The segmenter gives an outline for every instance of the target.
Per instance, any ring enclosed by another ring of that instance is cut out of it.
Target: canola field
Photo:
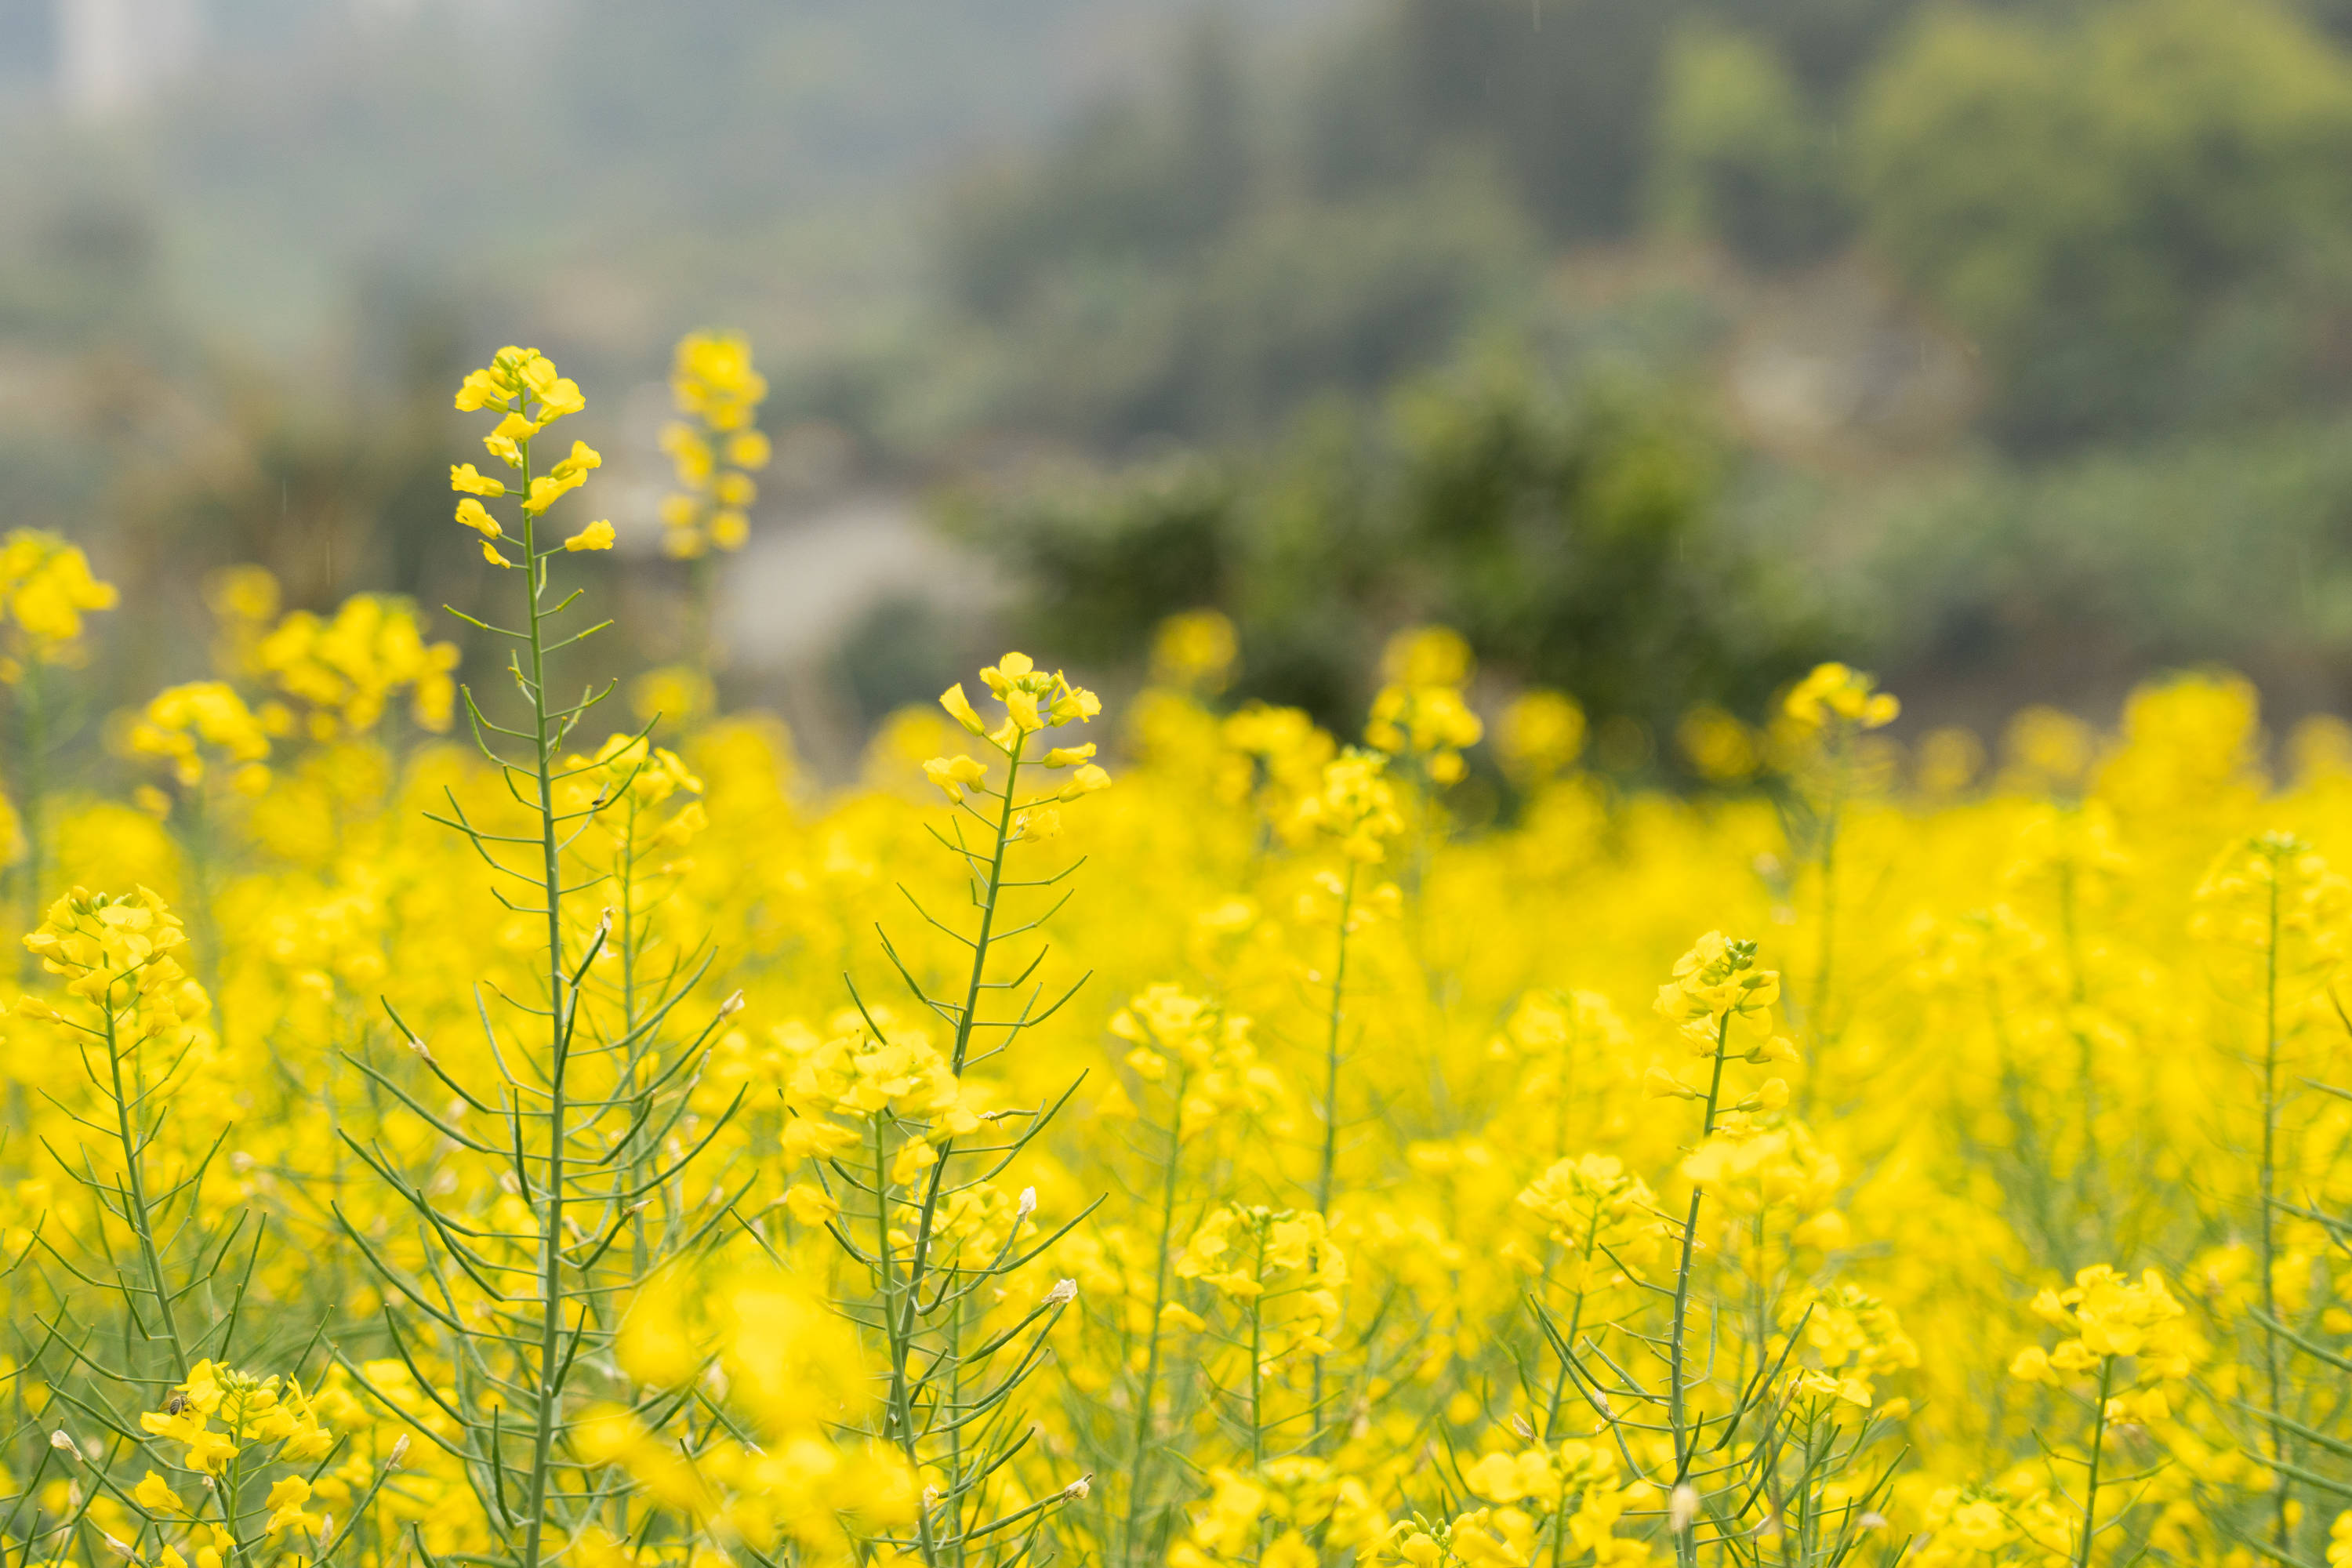
[[[2345,933],[2352,918],[2352,731],[2321,721],[2271,747],[2246,687],[2217,676],[2150,684],[2111,735],[2029,711],[1989,758],[1958,732],[1888,742],[1896,700],[1843,666],[1814,671],[1760,729],[1695,713],[1680,743],[1719,787],[1686,798],[1629,790],[1581,767],[1584,716],[1559,693],[1491,695],[1443,628],[1402,634],[1365,732],[1328,735],[1295,711],[1225,704],[1233,631],[1205,613],[1169,624],[1150,686],[1109,708],[1037,657],[1009,653],[885,729],[857,789],[815,790],[772,721],[715,711],[693,666],[614,682],[572,575],[614,531],[593,515],[595,452],[561,431],[586,398],[536,352],[506,350],[457,391],[485,445],[452,470],[507,675],[461,690],[443,616],[381,598],[283,616],[262,574],[221,578],[215,673],[161,693],[116,733],[144,783],[114,799],[47,766],[84,649],[123,611],[71,545],[20,532],[0,552],[16,965],[0,1101],[0,1552],[8,1568],[720,1564],[1535,1565],[2337,1563],[2352,1559],[2352,1238]],[[745,531],[761,384],[740,342],[682,345],[668,542],[708,581]]]

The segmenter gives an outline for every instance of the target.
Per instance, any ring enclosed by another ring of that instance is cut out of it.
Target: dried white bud
[[[107,1548],[127,1561],[136,1561],[135,1554],[130,1544],[110,1534],[101,1531],[101,1538]]]
[[[1512,1430],[1523,1440],[1531,1442],[1536,1440],[1537,1434],[1534,1428],[1524,1415],[1515,1412],[1510,1418],[1509,1425]]]
[[[1092,1476],[1090,1472],[1066,1487],[1064,1494],[1065,1499],[1082,1500],[1089,1496],[1091,1488]]]
[[[1882,1513],[1873,1510],[1862,1514],[1857,1522],[1862,1529],[1883,1529],[1888,1524],[1888,1519]]]
[[[317,1535],[317,1539],[322,1547],[330,1541],[333,1532],[333,1516],[330,1514],[322,1515],[321,1521]]]
[[[1699,1511],[1700,1499],[1697,1489],[1687,1481],[1677,1485],[1671,1493],[1669,1504],[1669,1522],[1672,1532],[1679,1533],[1690,1529]]]
[[[410,1036],[406,1041],[408,1047],[423,1059],[429,1062],[434,1059],[431,1052],[425,1042],[420,1037]]]
[[[1078,1293],[1077,1282],[1073,1279],[1064,1279],[1056,1282],[1048,1292],[1045,1300],[1049,1305],[1064,1305],[1075,1300]]]
[[[610,934],[616,919],[616,910],[608,905],[603,910],[595,935],[600,942]]]
[[[67,1432],[61,1428],[53,1431],[49,1439],[51,1447],[58,1451],[79,1458],[79,1447]]]
[[[1025,1186],[1018,1195],[1017,1208],[1018,1217],[1024,1219],[1034,1214],[1037,1205],[1036,1193],[1034,1186]]]
[[[387,1470],[399,1468],[404,1461],[410,1446],[411,1439],[408,1434],[403,1433],[394,1442],[386,1463]]]
[[[924,1508],[927,1510],[937,1507],[940,1499],[940,1494],[937,1486],[927,1486],[924,1489],[921,1500]]]
[[[719,1016],[724,1017],[730,1016],[741,1011],[745,1005],[744,994],[740,989],[731,994],[719,1005]]]

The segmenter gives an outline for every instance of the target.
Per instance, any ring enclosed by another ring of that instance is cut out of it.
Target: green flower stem
[[[1669,1342],[1667,1398],[1675,1463],[1675,1486],[1686,1485],[1696,1449],[1686,1411],[1686,1331],[1697,1225],[1704,1195],[1704,1187],[1694,1182],[1685,1223],[1676,1275]],[[1709,1089],[1706,1097],[1701,1140],[1712,1134],[1717,1116],[1725,1068],[1729,1013],[1718,1019]],[[1686,1525],[1675,1531],[1675,1549],[1681,1568],[1690,1568],[1696,1561],[1695,1525]]]

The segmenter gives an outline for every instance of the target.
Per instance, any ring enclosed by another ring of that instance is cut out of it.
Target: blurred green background
[[[2279,721],[2352,700],[2352,5],[2343,0],[0,0],[0,489],[7,526],[53,527],[84,542],[128,595],[98,678],[115,701],[201,668],[205,571],[258,560],[312,608],[364,587],[467,605],[481,574],[448,515],[445,465],[467,454],[448,388],[502,342],[535,343],[588,390],[583,433],[608,453],[593,503],[625,536],[597,591],[626,617],[635,663],[674,655],[681,576],[655,549],[668,344],[698,326],[747,332],[775,389],[763,421],[779,446],[747,551],[723,566],[730,697],[780,708],[820,767],[844,768],[869,724],[1010,638],[1116,688],[1135,679],[1160,616],[1213,605],[1241,627],[1244,694],[1297,702],[1352,729],[1388,633],[1432,618],[1465,631],[1494,684],[1553,684],[1660,746],[1622,748],[1628,770],[1669,768],[1674,721],[1700,702],[1750,715],[1795,671],[1828,654],[1874,667],[1910,703],[1906,723],[1992,726],[2027,700],[2106,715],[2136,678],[2209,661],[2247,672]]]

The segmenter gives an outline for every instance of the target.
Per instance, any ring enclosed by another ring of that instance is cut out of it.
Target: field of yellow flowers
[[[488,450],[451,474],[500,609],[475,624],[509,651],[508,679],[466,690],[415,607],[375,597],[282,616],[266,575],[221,578],[215,678],[164,690],[119,731],[149,782],[111,800],[43,765],[112,593],[64,541],[19,532],[0,547],[16,960],[0,1144],[0,1560],[17,1565],[759,1564],[1607,1565],[2352,1561],[2352,1100],[2341,980],[2352,893],[2352,731],[2306,724],[2274,780],[2250,691],[2221,677],[2149,686],[2113,736],[2029,711],[1990,763],[1956,731],[1888,743],[1895,700],[1837,665],[1798,684],[1764,730],[1695,713],[1681,742],[1724,787],[1691,799],[1624,791],[1580,768],[1583,716],[1555,692],[1475,708],[1468,650],[1442,628],[1401,635],[1364,735],[1330,736],[1293,710],[1220,707],[1234,639],[1205,613],[1165,626],[1153,683],[1118,710],[1018,652],[886,728],[857,790],[814,792],[772,721],[713,712],[694,667],[609,684],[566,571],[614,535],[584,501],[598,454],[550,430],[586,399],[534,351],[506,350],[457,392]],[[682,344],[668,541],[704,576],[744,537],[761,384],[738,342]],[[1472,767],[1509,785],[1475,826],[1459,807]]]

